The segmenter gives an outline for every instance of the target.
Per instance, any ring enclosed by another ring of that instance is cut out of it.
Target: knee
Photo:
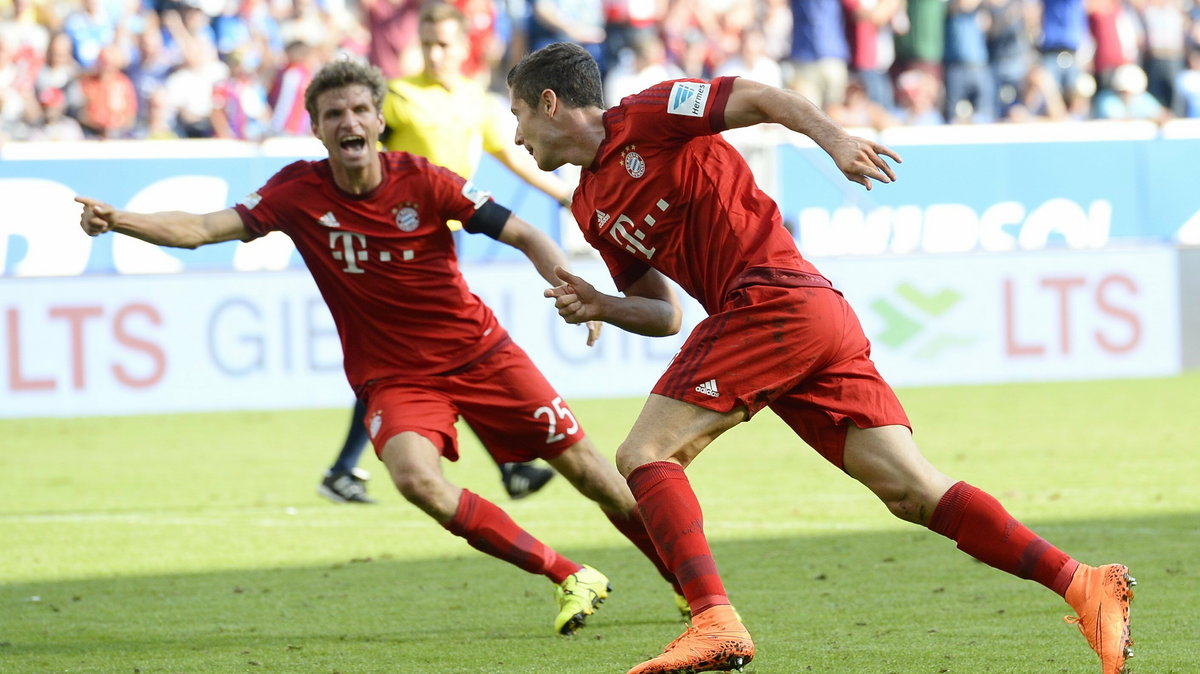
[[[393,481],[398,490],[406,500],[424,510],[428,511],[430,507],[438,502],[438,495],[440,491],[440,481],[430,475],[417,473],[408,473],[400,474],[392,473]]]
[[[886,489],[876,492],[880,499],[894,516],[905,521],[921,525],[927,525],[937,504],[936,498],[930,498],[926,491],[915,487],[896,487],[891,489]]]
[[[618,470],[623,477],[627,479],[632,472],[641,466],[660,459],[658,459],[641,447],[625,443],[620,446],[617,451],[615,457],[615,462]]]

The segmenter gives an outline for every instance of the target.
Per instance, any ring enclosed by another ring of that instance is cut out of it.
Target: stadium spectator
[[[1123,65],[1138,62],[1137,39],[1131,17],[1122,0],[1087,0],[1086,6],[1088,25],[1094,47],[1092,59],[1092,72],[1101,90],[1109,89],[1111,79],[1116,69]]]
[[[605,83],[605,102],[610,105],[616,105],[624,96],[639,92],[650,85],[669,79],[683,77],[683,72],[668,61],[665,45],[656,34],[648,32],[638,32],[630,38],[629,45],[613,67],[609,70]],[[505,145],[512,145],[506,138]]]
[[[38,100],[42,107],[40,123],[31,130],[28,140],[35,141],[78,141],[84,139],[84,133],[78,121],[66,114],[66,97],[61,89],[49,88],[39,92]]]
[[[36,8],[31,0],[12,0],[11,6],[0,16],[0,32],[9,43],[18,62],[26,62],[31,73],[29,77],[35,77],[43,64],[50,38],[50,31],[39,19]]]
[[[240,49],[247,64],[255,69],[264,64],[272,64],[277,56],[283,53],[285,44],[278,21],[271,13],[265,0],[227,0],[224,12],[211,21],[219,54],[223,57]]]
[[[25,64],[18,61],[16,51],[6,35],[0,32],[0,141],[13,139],[18,140],[24,139],[28,134],[30,125],[36,123],[40,113],[39,106],[35,97],[32,76]]]
[[[103,0],[84,0],[79,8],[67,15],[63,29],[72,39],[76,59],[83,68],[91,69],[104,47],[115,43],[117,24],[117,18],[110,13]]]
[[[996,84],[997,117],[1007,118],[1011,107],[1021,104],[1021,95],[1026,79],[1026,75],[1031,72],[1033,60],[1033,49],[1029,26],[1036,17],[1032,16],[1034,5],[1026,0],[986,0],[984,7],[987,18],[987,50],[992,76]]]
[[[320,7],[315,0],[292,0],[289,12],[280,19],[280,33],[284,43],[302,42],[315,47],[337,43],[336,31],[328,16]]]
[[[218,59],[215,46],[209,42],[191,39],[189,31],[175,30],[176,39],[182,48],[183,62],[167,78],[164,85],[167,102],[174,120],[173,124],[183,138],[208,138],[213,136],[212,113],[214,104],[213,95],[214,87],[229,76],[229,67]]]
[[[131,81],[121,70],[121,51],[115,44],[104,47],[94,60],[92,69],[73,83],[68,89],[68,98],[79,122],[90,138],[112,139],[125,137],[132,132],[137,121],[138,107],[137,96]]]
[[[981,0],[949,0],[945,25],[944,80],[945,93],[944,114],[947,119],[979,123],[991,123],[996,119],[995,85],[988,59],[986,35],[983,23],[985,15],[981,10]]]
[[[765,50],[767,55],[774,60],[781,63],[785,61],[791,52],[791,45],[793,24],[791,8],[788,0],[762,0],[760,26],[766,42]],[[785,74],[785,83],[789,78]]]
[[[272,86],[269,90],[268,102],[272,110],[271,128],[274,135],[289,136],[302,136],[309,133],[310,123],[304,103],[304,92],[312,77],[316,55],[314,48],[303,42],[298,41],[287,44],[286,52],[286,64],[276,75]]]
[[[1145,31],[1144,65],[1148,80],[1147,90],[1165,107],[1171,107],[1173,103],[1173,89],[1176,80],[1185,67],[1187,26],[1188,18],[1181,0],[1145,0],[1141,10],[1141,21]]]
[[[466,178],[473,176],[481,152],[488,152],[526,182],[542,190],[561,203],[569,203],[571,188],[540,170],[510,142],[511,134],[501,127],[499,106],[478,82],[464,75],[463,64],[468,55],[466,17],[450,4],[434,2],[423,6],[418,23],[418,36],[422,49],[424,69],[420,74],[390,81],[382,110],[386,128],[384,142],[385,148],[419,155]],[[367,472],[357,467],[367,440],[364,420],[365,406],[360,400],[355,407],[347,434],[340,451],[320,482],[318,493],[338,503],[373,504],[366,491]],[[509,463],[500,466],[503,484],[511,497],[522,498],[541,489],[554,475],[553,471],[527,464]]]
[[[368,57],[369,62],[382,70],[385,76],[390,79],[420,72],[420,55],[417,34],[417,23],[422,0],[361,0],[360,4],[364,22],[370,35]]]
[[[668,2],[664,0],[603,0],[605,40],[604,45],[604,62],[608,64],[610,69],[616,69],[622,64],[623,54],[627,50],[635,51],[633,42],[637,36],[649,34],[658,37],[658,27],[666,16]]]
[[[791,0],[793,19],[793,38],[789,62],[792,72],[788,86],[824,109],[843,102],[848,79],[849,46],[846,37],[845,22],[840,0]]]
[[[1097,94],[1094,101],[1094,116],[1098,119],[1132,119],[1164,121],[1169,117],[1169,111],[1156,100],[1147,90],[1147,76],[1141,68],[1133,64],[1124,64],[1115,69],[1110,78],[1110,86]]]
[[[81,227],[91,236],[113,231],[165,246],[190,247],[230,240],[250,240],[279,229],[293,238],[329,307],[341,340],[347,379],[369,409],[368,427],[377,452],[404,497],[478,550],[553,581],[559,608],[553,628],[567,635],[582,625],[610,590],[607,577],[562,555],[524,531],[496,505],[447,481],[440,461],[458,459],[455,422],[460,415],[472,425],[491,455],[502,460],[547,459],[583,494],[598,504],[615,526],[668,576],[639,516],[634,499],[613,464],[597,451],[565,404],[487,308],[468,288],[457,266],[447,220],[464,221],[466,230],[483,233],[522,251],[547,281],[567,262],[564,254],[548,237],[451,172],[407,153],[380,153],[376,143],[385,126],[380,110],[387,84],[378,70],[347,58],[323,66],[305,92],[313,130],[329,153],[324,161],[295,161],[235,207],[200,215],[178,212],[143,214],[117,210],[108,204],[82,197]]]
[[[1128,604],[1131,580],[1124,565],[1082,565],[1026,528],[986,492],[938,472],[919,452],[900,402],[870,361],[870,344],[844,297],[798,252],[775,203],[757,188],[746,163],[718,132],[773,121],[809,137],[830,155],[846,179],[866,186],[896,179],[887,159],[900,160],[890,148],[850,136],[802,97],[744,79],[664,83],[607,111],[603,107],[598,69],[577,45],[557,44],[528,56],[507,76],[518,126],[515,143],[526,146],[545,171],[570,163],[585,167],[571,207],[589,242],[600,251],[622,296],[604,295],[578,276],[556,269],[560,282],[546,292],[568,324],[602,320],[642,335],[663,336],[679,331],[682,311],[667,279],[677,282],[710,314],[692,332],[655,387],[616,456],[618,468],[626,476],[652,538],[683,589],[692,611],[692,626],[657,657],[630,670],[630,674],[738,669],[754,656],[754,643],[731,606],[703,530],[703,514],[684,470],[713,439],[768,406],[823,457],[871,490],[898,517],[953,539],[962,551],[1000,570],[1038,582],[1067,599],[1088,642],[1100,654],[1105,674],[1122,671],[1129,640]]]
[[[926,69],[915,68],[901,73],[897,79],[897,97],[898,107],[896,116],[901,124],[909,126],[930,126],[941,125],[947,122],[940,109],[939,103],[942,98],[941,81]]]
[[[784,86],[782,69],[778,63],[766,55],[766,40],[761,30],[754,26],[748,26],[743,30],[736,53],[723,61],[715,70],[715,76],[742,76],[769,85],[779,87]],[[636,93],[658,82],[646,82],[641,86],[627,93]],[[658,81],[675,78],[671,76],[663,76]],[[609,98],[609,102],[615,104],[618,100]]]
[[[842,126],[852,128],[881,130],[897,125],[897,120],[884,106],[870,99],[864,86],[856,77],[852,76],[848,85],[844,102],[840,105],[832,106],[828,112],[832,119]]]
[[[917,68],[923,69],[931,73],[940,80],[942,76],[942,66],[945,53],[945,27],[949,0],[907,0],[907,30],[900,33],[897,38],[897,46],[898,56],[904,69]]]
[[[51,34],[47,48],[43,67],[39,70],[35,82],[35,86],[38,92],[53,88],[64,90],[79,74],[81,69],[73,54],[73,46],[70,36],[62,32]]]
[[[1174,99],[1172,108],[1176,116],[1187,118],[1200,118],[1200,44],[1189,49],[1187,57],[1187,68],[1178,74],[1174,87]]]
[[[463,74],[470,78],[479,80],[485,87],[491,77],[493,67],[500,61],[503,49],[496,37],[497,10],[492,0],[453,0],[452,4],[463,14],[467,21],[468,52],[461,69]]]
[[[212,109],[210,121],[215,137],[220,138],[259,141],[266,137],[270,128],[270,109],[267,103],[266,91],[259,80],[245,62],[245,58],[240,50],[235,50],[226,57],[226,64],[229,69],[229,76],[215,85],[212,94]]]
[[[1042,120],[1049,121],[1061,121],[1067,119],[1068,109],[1065,101],[1050,73],[1041,64],[1034,64],[1029,70],[1019,90],[1019,98],[1013,104],[1008,106],[1005,112],[1005,119],[1016,122],[1025,122]],[[1077,86],[1083,79],[1082,75],[1077,81]],[[1085,99],[1090,101],[1090,95]]]
[[[1051,75],[1062,94],[1069,104],[1075,89],[1075,80],[1082,71],[1079,52],[1087,31],[1087,19],[1083,0],[1041,0],[1040,26],[1041,30],[1039,45],[1043,65]]]
[[[894,87],[889,72],[895,61],[895,44],[893,24],[905,5],[904,0],[843,0],[848,29],[851,69],[869,99],[889,110],[895,107]]]
[[[134,134],[136,138],[148,140],[167,140],[180,138],[179,133],[174,125],[175,120],[168,102],[166,90],[162,88],[151,90],[146,99],[147,111],[139,123]]]
[[[125,69],[134,86],[138,96],[140,122],[145,120],[145,116],[149,111],[149,98],[152,93],[163,88],[170,74],[182,62],[182,52],[178,50],[169,51],[165,48],[161,27],[156,19],[147,22],[146,29],[139,33],[135,58]]]
[[[1070,98],[1066,100],[1067,110],[1067,121],[1085,121],[1093,118],[1093,100],[1097,93],[1097,86],[1094,77],[1089,73],[1084,72],[1079,74],[1075,81],[1075,86]]]
[[[597,60],[604,73],[608,66],[604,59],[604,43],[606,39],[604,10],[601,2],[594,0],[528,0],[532,6],[528,31],[531,50],[559,41],[571,41],[584,47]]]

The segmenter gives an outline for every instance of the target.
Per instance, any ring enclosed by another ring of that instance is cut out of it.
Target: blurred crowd
[[[1200,117],[1200,0],[449,0],[469,17],[472,45],[466,73],[502,89],[504,72],[526,52],[562,39],[586,46],[602,65],[608,104],[663,79],[736,74],[801,92],[847,126],[872,127],[1012,121]],[[86,138],[225,138],[253,140],[310,133],[302,94],[318,65],[341,54],[370,60],[390,78],[413,74],[423,67],[417,31],[419,0],[0,0],[0,140],[66,140]]]

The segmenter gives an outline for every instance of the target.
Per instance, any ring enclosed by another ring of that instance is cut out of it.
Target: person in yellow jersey
[[[480,83],[464,76],[461,71],[469,52],[466,18],[455,6],[436,0],[423,6],[419,18],[419,35],[424,65],[422,73],[390,80],[382,111],[387,129],[382,141],[386,149],[420,155],[469,179],[473,175],[483,152],[489,153],[527,183],[550,196],[564,206],[569,206],[574,188],[553,174],[541,171],[531,157],[511,142],[513,135],[507,127],[507,110],[502,101],[494,100]],[[356,466],[368,440],[364,424],[365,406],[360,402],[356,405],[343,447],[320,483],[318,493],[334,502],[364,504],[375,502],[367,496],[365,482],[369,475]],[[521,498],[537,491],[553,477],[553,470],[530,464],[506,463],[499,465],[504,486],[510,497]],[[462,227],[460,223],[450,223],[452,228]]]
[[[463,75],[462,66],[469,53],[466,17],[452,4],[437,1],[424,5],[419,20],[419,34],[425,69],[419,74],[391,80],[383,111],[387,132],[383,140],[386,149],[418,154],[465,177],[473,176],[483,152],[487,152],[527,183],[567,206],[574,188],[551,173],[540,170],[530,156],[513,144],[505,103],[492,98],[480,83]]]

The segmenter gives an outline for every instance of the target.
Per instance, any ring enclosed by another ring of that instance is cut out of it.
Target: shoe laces
[[[688,626],[682,634],[671,642],[665,647],[663,652],[666,653],[674,649],[676,645],[692,636],[693,636],[699,632],[694,626]]]

